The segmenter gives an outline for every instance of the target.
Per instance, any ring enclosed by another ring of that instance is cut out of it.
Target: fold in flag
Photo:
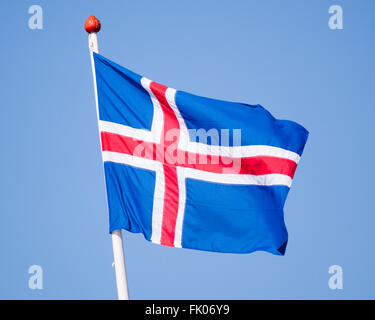
[[[94,53],[99,115],[99,127],[104,165],[109,212],[110,230],[124,229],[134,233],[142,233],[147,240],[162,245],[220,252],[239,253],[248,253],[259,250],[281,255],[285,253],[288,236],[284,221],[283,207],[299,160],[308,136],[308,131],[295,122],[276,119],[261,106],[215,100],[194,95],[165,86],[138,75],[98,54]]]

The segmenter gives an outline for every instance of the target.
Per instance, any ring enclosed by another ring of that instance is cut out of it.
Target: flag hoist
[[[122,234],[120,229],[112,231],[112,240],[114,257],[114,261],[116,277],[116,281],[118,296],[118,300],[128,300],[129,298],[127,283],[125,264],[123,247]],[[100,22],[95,16],[91,15],[86,21],[84,26],[89,35],[88,39],[90,55],[92,69],[94,88],[96,107],[97,118],[99,122],[98,98],[97,89],[95,66],[93,55],[94,52],[99,53],[98,41],[97,34],[100,30],[101,26]],[[104,169],[103,169],[103,175],[105,180]],[[100,133],[99,135],[99,141],[100,139]]]

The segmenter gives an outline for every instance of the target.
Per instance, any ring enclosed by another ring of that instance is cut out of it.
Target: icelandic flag
[[[136,74],[98,54],[94,53],[95,68],[99,115],[99,127],[104,165],[109,212],[110,230],[124,229],[134,233],[142,233],[147,240],[162,245],[228,253],[248,253],[259,250],[279,255],[284,255],[288,238],[283,209],[296,167],[304,148],[309,132],[296,122],[275,119],[263,106],[230,102],[202,97],[168,87]]]

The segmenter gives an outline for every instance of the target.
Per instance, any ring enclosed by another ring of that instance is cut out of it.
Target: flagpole
[[[129,300],[127,281],[126,274],[124,254],[123,246],[122,233],[120,229],[112,231],[112,243],[113,249],[116,280],[117,291],[119,300]],[[98,41],[97,34],[101,27],[99,20],[94,16],[91,15],[85,22],[85,29],[89,34],[88,39],[89,43],[90,57],[92,69],[95,97],[97,118],[99,123],[99,118],[98,99],[96,77],[95,67],[93,53],[99,53]],[[99,137],[100,140],[100,134]]]

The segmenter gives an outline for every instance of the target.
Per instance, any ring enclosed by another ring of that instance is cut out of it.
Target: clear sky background
[[[213,253],[163,247],[145,241],[143,236],[123,232],[130,297],[134,299],[342,299],[375,298],[374,215],[373,164],[374,148],[375,1],[300,0],[272,1],[189,1],[185,0],[135,1],[18,1],[2,0],[0,4],[1,21],[0,38],[0,147],[0,299],[116,299],[116,292],[111,239],[108,230],[108,218],[97,128],[91,70],[84,22],[90,14],[96,15],[103,23],[98,40],[101,54],[138,73],[166,85],[208,97],[264,105],[275,117],[297,121],[308,129],[310,135],[286,203],[285,216],[289,237],[286,255],[282,257],[263,252],[243,255]],[[344,30],[330,30],[328,9],[333,3],[343,7]],[[336,264],[343,268],[344,290],[330,290],[328,267]],[[44,268],[43,290],[30,290],[28,268],[36,264]],[[43,30],[30,30],[28,9],[33,3],[43,7]]]

